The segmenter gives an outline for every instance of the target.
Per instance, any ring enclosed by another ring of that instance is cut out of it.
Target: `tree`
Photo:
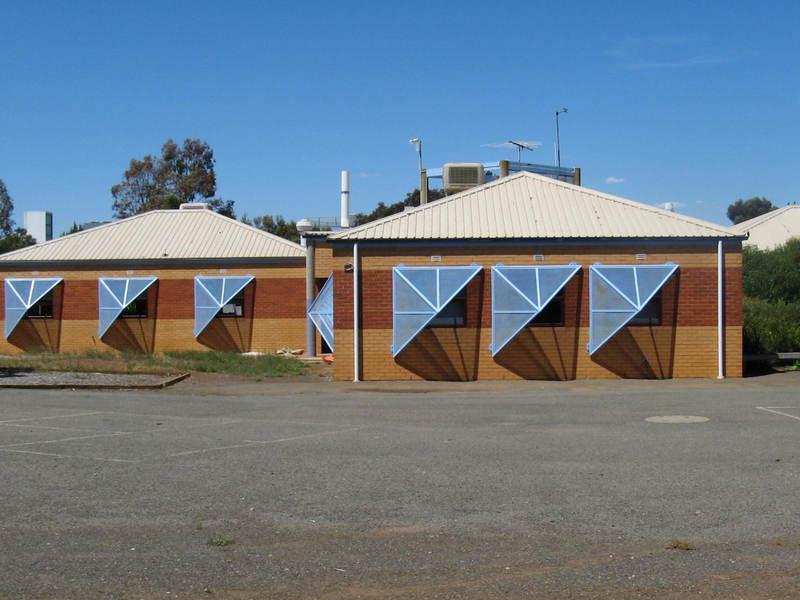
[[[267,232],[295,242],[299,242],[300,236],[296,226],[296,222],[291,220],[287,221],[283,216],[275,215],[276,216],[268,215],[257,216],[250,219],[245,213],[241,220],[242,222]]]
[[[12,199],[3,181],[0,179],[0,234],[2,234],[2,238],[0,238],[0,253],[3,253],[35,244],[36,240],[23,228],[15,226],[12,216],[14,208]]]
[[[111,188],[114,217],[123,218],[157,209],[173,209],[186,202],[206,201],[217,212],[234,218],[233,201],[214,198],[216,186],[213,151],[207,143],[198,139],[186,139],[180,147],[170,138],[162,145],[160,158],[147,155],[140,160],[132,159],[122,181]]]
[[[355,215],[354,226],[360,225],[401,212],[407,207],[415,207],[420,205],[420,192],[418,188],[407,194],[405,200],[388,205],[380,201],[377,206],[370,214],[359,213]],[[428,203],[442,198],[446,195],[444,190],[434,189],[428,190]]]
[[[72,225],[68,231],[62,233],[60,237],[64,237],[62,236],[68,235],[79,232],[84,230],[84,229],[83,225],[78,224],[74,220]]]
[[[746,200],[739,199],[728,207],[727,211],[727,215],[733,224],[738,224],[742,222],[767,213],[778,208],[774,204],[766,198],[758,197],[754,197]]]

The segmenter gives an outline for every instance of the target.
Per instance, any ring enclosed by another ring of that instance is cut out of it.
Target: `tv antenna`
[[[517,141],[509,140],[508,143],[513,145],[517,147],[518,151],[518,162],[521,163],[521,153],[523,149],[525,150],[534,151],[535,147],[523,141]]]

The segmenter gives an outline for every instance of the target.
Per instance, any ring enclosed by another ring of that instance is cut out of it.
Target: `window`
[[[242,289],[227,303],[222,306],[219,313],[219,316],[224,317],[242,317],[244,313],[244,290]]]
[[[640,312],[629,321],[628,325],[645,325],[656,326],[661,324],[662,306],[662,298],[660,290],[641,310]]]
[[[121,315],[124,318],[148,318],[148,310],[147,293],[145,292],[130,303],[122,310]]]
[[[53,318],[53,291],[51,290],[38,301],[29,308],[26,315],[27,318]]]
[[[464,327],[466,322],[466,288],[464,288],[435,316],[429,322],[428,327]]]
[[[529,327],[564,326],[564,293],[563,288],[550,302],[546,304],[528,324]]]

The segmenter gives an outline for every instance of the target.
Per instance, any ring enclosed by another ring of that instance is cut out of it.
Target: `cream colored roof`
[[[208,210],[196,209],[158,210],[145,213],[42,243],[0,255],[0,261],[104,261],[255,258],[303,258],[306,252],[300,245]]]
[[[800,206],[786,206],[730,227],[741,234],[750,234],[744,245],[755,246],[763,250],[772,249],[784,243],[794,237],[800,237]]]
[[[714,238],[739,237],[736,232],[721,226],[600,192],[526,172],[519,173],[465,191],[411,210],[331,235],[329,240],[476,239],[621,238]]]

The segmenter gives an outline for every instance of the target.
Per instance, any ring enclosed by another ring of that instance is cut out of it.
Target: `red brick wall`
[[[640,249],[625,245],[558,247],[446,247],[360,246],[361,378],[366,379],[501,379],[505,378],[562,379],[593,377],[714,377],[717,371],[717,292],[716,243],[646,246],[646,261],[637,261],[634,256]],[[487,348],[491,340],[491,265],[533,264],[532,255],[542,253],[546,258],[542,264],[580,263],[583,268],[565,287],[564,325],[560,327],[527,328],[493,359]],[[467,286],[467,322],[464,328],[439,328],[423,330],[396,358],[391,357],[392,321],[392,266],[432,266],[430,255],[442,255],[441,266],[479,264],[485,268]],[[662,323],[658,326],[628,326],[591,357],[587,353],[589,317],[588,267],[596,262],[607,264],[649,264],[678,263],[679,269],[662,288]],[[353,260],[350,247],[333,248],[331,260],[335,274],[335,316],[337,343],[336,379],[352,379],[353,276],[340,267]],[[726,376],[742,375],[742,295],[741,246],[737,243],[728,243],[725,252],[725,280]]]
[[[224,268],[203,266],[189,267],[128,268],[124,266],[100,270],[88,267],[55,267],[45,271],[8,270],[0,276],[35,277],[61,276],[65,279],[56,289],[54,300],[54,319],[24,319],[9,339],[0,341],[0,352],[14,352],[43,346],[55,350],[107,349],[151,352],[156,351],[191,349],[199,350],[211,348],[221,350],[270,352],[282,347],[303,348],[305,344],[305,278],[304,261],[294,263],[258,264]],[[216,318],[198,338],[194,338],[194,275],[255,275],[255,280],[245,288],[245,315],[241,317]],[[155,276],[160,279],[148,290],[148,319],[118,318],[101,340],[97,337],[98,317],[98,277]]]

